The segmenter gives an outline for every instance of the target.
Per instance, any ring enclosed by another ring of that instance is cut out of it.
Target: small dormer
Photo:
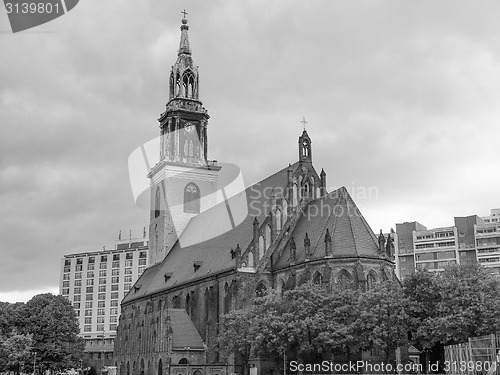
[[[195,272],[197,272],[201,266],[203,262],[201,261],[194,261],[193,265],[194,271]]]
[[[164,275],[164,279],[166,284],[170,279],[172,275],[172,272],[167,272]]]

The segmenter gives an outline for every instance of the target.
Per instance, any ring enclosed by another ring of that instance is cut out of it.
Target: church
[[[297,159],[290,164],[285,161],[282,169],[247,188],[231,194],[220,188],[219,178],[226,168],[208,160],[208,112],[203,106],[199,96],[200,79],[189,44],[187,19],[183,18],[181,28],[180,46],[177,59],[171,70],[169,81],[169,99],[160,118],[160,161],[150,169],[150,217],[149,238],[150,264],[123,300],[115,345],[116,364],[120,375],[150,374],[205,374],[218,375],[241,372],[241,367],[209,350],[217,334],[219,321],[223,314],[249,304],[254,296],[263,294],[272,288],[283,292],[310,281],[328,287],[333,285],[364,290],[383,280],[395,280],[392,239],[375,235],[345,188],[327,192],[326,172],[318,172],[313,165],[313,143],[305,128],[298,138]],[[259,373],[269,372],[261,368]]]

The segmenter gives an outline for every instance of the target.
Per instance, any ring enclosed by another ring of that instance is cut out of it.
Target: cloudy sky
[[[500,3],[491,1],[308,1],[106,0],[83,0],[69,14],[29,31],[12,34],[5,11],[0,11],[0,245],[0,300],[24,300],[41,291],[57,292],[61,257],[67,253],[98,250],[116,240],[120,229],[138,236],[148,224],[148,212],[134,206],[126,162],[133,149],[158,135],[158,116],[164,110],[168,95],[168,75],[179,45],[181,9],[189,11],[190,41],[195,63],[200,66],[200,96],[211,117],[209,125],[209,158],[240,165],[248,185],[297,160],[297,139],[302,130],[301,119],[305,115],[313,145],[314,164],[318,170],[325,169],[330,188],[346,186],[375,232],[389,229],[399,222],[416,220],[429,227],[453,225],[453,216],[487,215],[490,208],[499,207],[500,69]],[[363,194],[370,187],[372,196]]]

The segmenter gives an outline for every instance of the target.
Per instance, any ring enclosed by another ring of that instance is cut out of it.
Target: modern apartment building
[[[454,226],[429,229],[417,222],[407,222],[400,224],[396,224],[396,231],[398,244],[395,248],[396,254],[396,273],[400,279],[412,274],[417,270],[424,269],[434,272],[442,271],[445,266],[452,264],[479,261],[495,273],[500,275],[500,209],[491,209],[491,215],[483,218],[476,215],[454,218]]]
[[[139,238],[119,239],[112,249],[104,249],[100,251],[87,252],[64,255],[61,264],[60,294],[72,302],[77,315],[80,329],[80,336],[84,338],[86,342],[85,350],[89,358],[97,367],[113,365],[113,348],[120,311],[120,302],[145,269],[148,262],[148,243],[145,234]]]

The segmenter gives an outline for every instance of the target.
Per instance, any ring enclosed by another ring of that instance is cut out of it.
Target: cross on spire
[[[185,8],[184,10],[180,12],[183,14],[184,18],[186,18],[186,15],[189,13],[185,11]]]
[[[305,118],[305,116],[304,116],[301,122],[303,126],[304,132],[306,129],[306,124],[308,123]]]

